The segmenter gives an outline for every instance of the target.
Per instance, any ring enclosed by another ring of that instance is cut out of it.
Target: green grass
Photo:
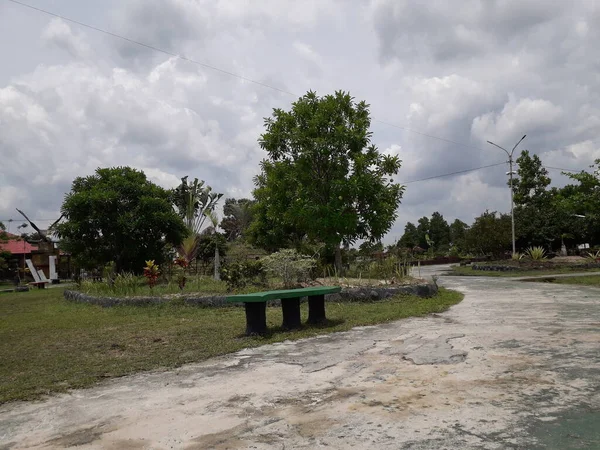
[[[551,282],[559,284],[567,284],[584,285],[589,286],[600,287],[600,275],[590,275],[592,276],[572,277],[566,277],[556,278]]]
[[[327,303],[326,308],[330,324],[323,327],[307,327],[299,331],[283,332],[280,327],[282,318],[280,308],[268,308],[267,319],[272,332],[269,336],[252,338],[242,336],[245,326],[244,308],[202,308],[172,303],[143,307],[123,306],[104,308],[93,305],[67,302],[62,296],[62,288],[44,290],[0,295],[0,402],[34,399],[46,394],[89,386],[101,379],[121,376],[144,370],[170,368],[242,349],[290,339],[296,339],[349,329],[355,326],[377,324],[407,317],[443,311],[462,300],[463,295],[457,292],[441,289],[437,296],[427,299],[410,296],[404,296],[374,303]],[[303,322],[307,317],[306,304],[302,306]]]
[[[446,276],[469,276],[492,277],[517,277],[540,276],[570,273],[589,272],[600,272],[600,269],[587,269],[581,268],[559,267],[549,270],[529,270],[504,272],[488,271],[474,270],[468,266],[452,266],[451,271],[446,274]]]

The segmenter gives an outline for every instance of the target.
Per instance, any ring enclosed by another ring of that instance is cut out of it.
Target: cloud
[[[53,18],[42,33],[42,38],[47,44],[56,46],[66,51],[75,58],[85,58],[89,56],[90,50],[89,46],[85,39],[81,34],[75,35],[72,31],[69,25],[59,18]]]
[[[405,182],[505,161],[502,152],[486,143],[487,139],[509,148],[525,133],[528,137],[519,147],[540,155],[548,166],[584,169],[599,155],[597,137],[600,130],[600,80],[597,75],[600,10],[593,0],[548,5],[545,1],[468,0],[458,3],[433,0],[425,5],[405,0],[376,0],[360,6],[335,0],[281,1],[138,0],[107,2],[102,15],[65,0],[60,13],[127,37],[298,95],[312,89],[323,95],[343,88],[371,105],[373,141],[384,153],[398,155],[403,162],[397,181]],[[152,180],[168,188],[186,175],[203,179],[216,190],[232,196],[249,196],[264,153],[256,144],[265,118],[275,107],[288,108],[295,97],[154,50],[11,6],[3,9],[3,24],[14,15],[26,36],[39,36],[38,41],[20,41],[18,66],[0,66],[0,103],[0,218],[11,218],[16,206],[36,217],[55,217],[74,177],[91,173],[99,166],[130,165],[144,170]],[[485,209],[507,211],[506,169],[501,165],[473,172],[408,184],[398,220],[389,236],[401,234],[405,222],[436,211],[469,222]],[[554,168],[551,174],[557,184],[567,181]],[[61,51],[41,51],[45,46]]]

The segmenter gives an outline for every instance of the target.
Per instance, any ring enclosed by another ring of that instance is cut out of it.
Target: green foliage
[[[543,260],[546,259],[546,251],[543,247],[537,246],[535,247],[530,247],[526,249],[525,254],[526,256],[532,260],[537,261]]]
[[[481,216],[477,217],[472,225],[466,234],[466,241],[468,249],[476,253],[492,255],[501,255],[510,249],[511,245],[511,217],[507,214],[499,214],[492,212],[486,210]]]
[[[430,238],[434,243],[434,250],[438,252],[446,252],[449,248],[451,240],[450,231],[450,227],[442,215],[437,211],[433,213],[429,222],[429,234]]]
[[[425,250],[429,249],[429,245],[427,236],[429,232],[430,224],[429,218],[424,216],[418,220],[417,232],[418,240],[418,246]]]
[[[259,144],[267,153],[267,158],[261,162],[261,172],[255,179],[254,196],[257,202],[253,210],[255,218],[249,229],[253,242],[265,248],[274,249],[288,245],[295,246],[304,239],[325,242],[330,248],[338,248],[341,243],[352,243],[359,239],[378,240],[389,230],[396,217],[396,211],[402,197],[403,187],[392,182],[391,176],[397,173],[401,163],[396,156],[382,155],[371,142],[370,121],[368,105],[364,102],[356,103],[351,95],[341,92],[319,98],[314,92],[309,92],[293,103],[290,111],[275,109],[272,116],[265,119],[265,133],[260,137]]]
[[[362,279],[385,280],[390,281],[394,280],[398,281],[408,276],[410,272],[410,267],[405,259],[397,256],[389,256],[385,258],[374,260],[370,259],[361,261],[352,266],[346,275],[350,277]]]
[[[376,253],[380,253],[384,251],[383,245],[380,241],[376,242],[365,241],[359,246],[358,253],[361,256],[366,257],[370,257]]]
[[[231,241],[244,237],[252,221],[253,217],[252,209],[255,202],[249,199],[239,199],[229,198],[225,200],[225,204],[223,210],[223,218],[220,224],[221,229],[223,229],[228,240]]]
[[[0,221],[0,241],[7,241],[8,239],[8,235],[6,232],[6,228],[2,221],[1,223]]]
[[[587,258],[593,261],[597,261],[600,260],[600,250],[599,250],[595,252],[588,252],[587,254]]]
[[[199,236],[198,245],[197,258],[205,263],[209,263],[214,259],[216,249],[218,246],[219,256],[225,256],[228,251],[227,241],[225,235],[217,232],[212,233],[203,233]]]
[[[549,196],[547,189],[551,182],[551,180],[548,175],[548,171],[543,167],[541,159],[536,155],[531,156],[527,150],[524,150],[516,161],[518,167],[517,176],[513,180],[514,203],[518,206],[544,206]]]
[[[170,198],[179,215],[184,221],[190,233],[199,234],[203,227],[204,223],[208,216],[207,213],[213,212],[223,194],[219,194],[212,192],[212,188],[203,181],[196,178],[189,184],[187,175],[181,179],[181,184],[170,192]]]
[[[229,291],[240,289],[250,286],[266,286],[267,282],[266,271],[261,261],[251,260],[244,260],[246,261],[235,262],[231,262],[221,266],[220,271],[221,280],[225,282]]]
[[[309,279],[311,271],[315,266],[316,262],[313,258],[303,255],[292,249],[284,249],[272,254],[261,259],[262,262],[267,271],[282,279],[284,285],[287,289],[293,287],[296,283],[305,281]]]
[[[140,272],[146,260],[156,259],[158,264],[164,260],[166,247],[179,245],[187,233],[186,228],[171,206],[169,192],[149,181],[143,172],[127,167],[97,169],[94,175],[76,178],[73,182],[71,192],[66,195],[61,210],[67,220],[56,227],[61,240],[61,247],[72,254],[76,264],[88,268],[102,267],[110,261],[115,262],[117,272],[126,271]]]
[[[411,249],[419,245],[419,233],[416,226],[412,222],[408,222],[405,226],[403,235],[400,239],[398,243],[398,247],[407,249]]]
[[[461,252],[466,250],[466,236],[469,228],[467,224],[458,219],[454,219],[456,220],[449,226],[450,237],[450,241],[452,244],[452,248],[457,254]]]

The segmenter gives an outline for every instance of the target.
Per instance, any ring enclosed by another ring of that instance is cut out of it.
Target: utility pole
[[[513,177],[514,172],[513,169],[513,155],[515,150],[520,143],[525,139],[526,135],[524,135],[515,145],[510,153],[502,147],[490,141],[487,141],[488,143],[497,147],[501,149],[508,155],[509,159],[508,161],[509,165],[509,178],[510,182],[511,208],[511,215],[512,237],[512,251],[513,257],[516,253],[515,230],[514,212],[514,208]]]

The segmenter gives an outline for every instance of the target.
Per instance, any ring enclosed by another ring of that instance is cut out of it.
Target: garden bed
[[[204,295],[197,293],[157,296],[116,297],[92,295],[74,290],[64,290],[64,296],[66,300],[109,307],[120,305],[153,305],[173,302],[202,307],[220,307],[243,306],[243,304],[232,304],[226,303],[226,294]],[[340,293],[327,296],[327,301],[344,302],[377,301],[399,295],[413,295],[421,297],[430,297],[436,294],[439,288],[434,284],[420,280],[414,284],[396,285],[391,284],[366,286],[345,286]],[[277,300],[267,303],[273,306],[277,306],[281,303]]]
[[[511,260],[503,261],[497,261],[481,264],[473,264],[469,266],[452,267],[449,275],[470,276],[504,276],[547,275],[567,273],[596,271],[600,270],[600,262],[592,261],[591,260],[577,257],[562,257],[549,260],[534,261],[530,260],[525,260],[515,261]]]

